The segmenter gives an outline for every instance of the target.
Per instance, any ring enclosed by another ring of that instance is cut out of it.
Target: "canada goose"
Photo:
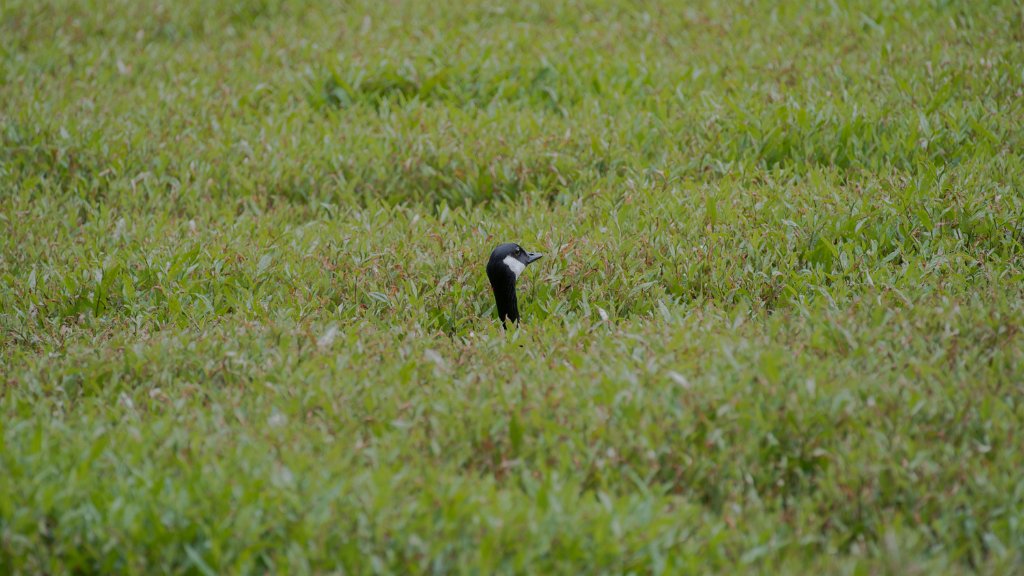
[[[516,282],[519,276],[529,264],[541,258],[543,254],[528,252],[516,243],[505,243],[496,247],[491,254],[486,269],[494,294],[499,317],[505,327],[507,320],[516,324],[519,319],[519,314],[516,293]]]

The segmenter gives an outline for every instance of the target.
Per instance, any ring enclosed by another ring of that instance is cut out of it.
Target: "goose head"
[[[516,293],[516,280],[529,264],[541,258],[542,254],[527,251],[517,244],[513,243],[506,243],[498,246],[492,251],[486,269],[495,297],[499,317],[504,327],[507,321],[514,323],[518,322],[519,316]]]

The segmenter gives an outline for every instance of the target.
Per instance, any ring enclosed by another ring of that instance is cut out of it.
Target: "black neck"
[[[489,275],[496,302],[499,318],[505,326],[507,321],[513,323],[517,323],[519,319],[519,315],[516,292],[516,279],[514,274],[508,272]]]

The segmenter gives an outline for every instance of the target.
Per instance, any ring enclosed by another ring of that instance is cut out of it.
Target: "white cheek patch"
[[[503,260],[503,262],[515,275],[517,279],[524,269],[525,269],[526,265],[511,256],[506,256]]]

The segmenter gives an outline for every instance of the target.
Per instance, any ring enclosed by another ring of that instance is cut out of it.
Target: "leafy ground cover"
[[[1024,570],[1024,158],[1024,6],[1012,1],[653,2],[634,0],[488,2],[8,0],[0,8],[0,554],[3,573],[844,573],[1012,573]],[[523,327],[506,335],[498,324],[483,267],[491,247],[511,240],[547,254],[520,282]]]

